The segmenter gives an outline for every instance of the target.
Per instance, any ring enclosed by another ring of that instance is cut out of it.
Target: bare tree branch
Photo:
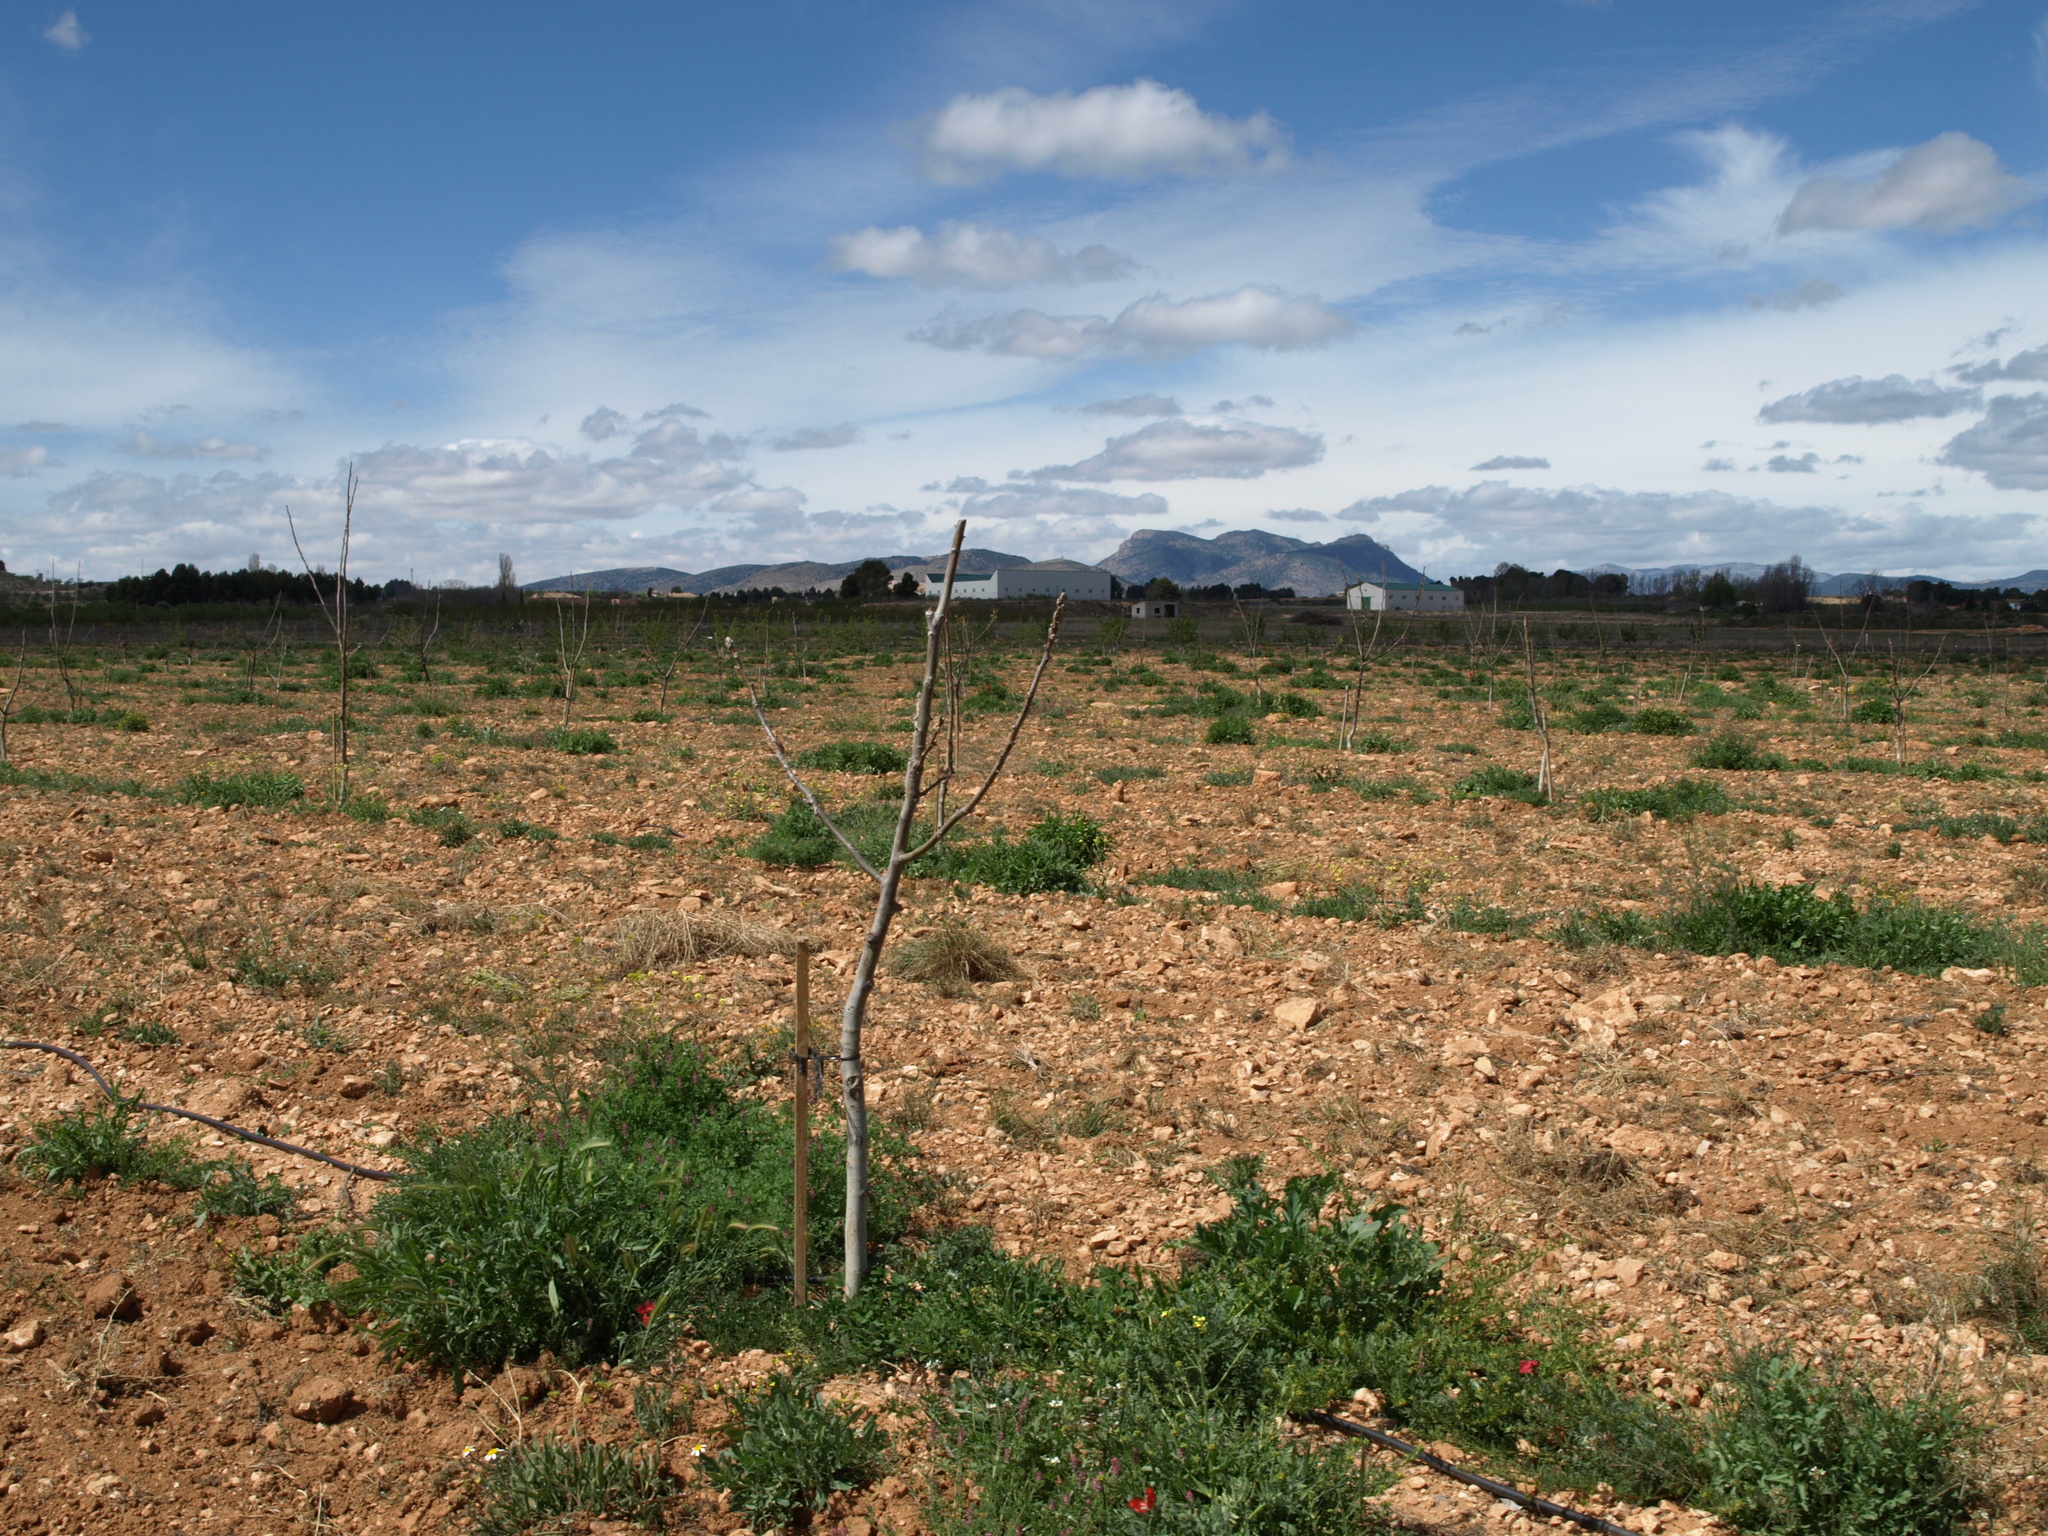
[[[767,720],[751,679],[747,684],[750,702],[766,736],[771,750],[788,777],[820,821],[824,824],[859,867],[873,880],[882,881],[882,875],[841,830],[825,811],[813,791],[801,777],[788,757],[773,728]]]

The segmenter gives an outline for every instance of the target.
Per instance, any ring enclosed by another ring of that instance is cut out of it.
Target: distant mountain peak
[[[1234,530],[1208,538],[1172,530],[1143,529],[1135,531],[1099,566],[1134,584],[1162,575],[1182,585],[1257,584],[1270,588],[1291,587],[1300,597],[1340,595],[1351,581],[1383,579],[1408,582],[1422,580],[1422,574],[1386,546],[1364,534],[1350,534],[1322,544],[1256,529]]]

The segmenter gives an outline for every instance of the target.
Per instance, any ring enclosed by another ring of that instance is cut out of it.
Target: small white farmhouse
[[[954,598],[992,600],[1038,596],[1051,597],[1063,594],[1073,601],[1107,601],[1111,595],[1111,573],[1099,568],[1063,558],[981,572],[960,571],[955,575]],[[943,568],[927,573],[926,590],[934,595],[943,578]]]

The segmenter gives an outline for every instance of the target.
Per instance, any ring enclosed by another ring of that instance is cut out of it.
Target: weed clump
[[[1722,815],[1733,809],[1732,803],[1717,783],[1681,778],[1669,783],[1638,790],[1598,789],[1581,800],[1587,821],[1599,822],[1616,820],[1648,813],[1661,820],[1684,822],[1700,815]]]
[[[707,1476],[712,1485],[731,1492],[733,1503],[763,1527],[792,1526],[808,1515],[824,1513],[834,1493],[865,1487],[887,1462],[887,1437],[870,1414],[850,1413],[825,1402],[818,1393],[783,1372],[736,1402],[737,1439],[711,1466]]]
[[[1945,1536],[1965,1523],[1983,1495],[1969,1455],[1975,1436],[1957,1403],[1945,1394],[1908,1395],[1891,1402],[1839,1361],[1810,1368],[1784,1352],[1756,1351],[1738,1358],[1727,1375],[1733,1399],[1710,1418],[1702,1454],[1710,1492],[1706,1502],[1742,1530],[1765,1536]]]
[[[1248,715],[1227,714],[1218,717],[1211,722],[1204,734],[1204,742],[1211,745],[1237,745],[1252,746],[1256,744],[1256,731]]]
[[[407,819],[415,824],[435,833],[440,844],[447,847],[460,847],[475,839],[479,830],[474,822],[454,806],[420,807],[409,813]]]
[[[1658,707],[1647,707],[1637,712],[1632,727],[1636,734],[1669,737],[1692,736],[1697,728],[1693,719],[1680,711]]]
[[[1783,771],[1788,764],[1781,754],[1760,749],[1747,739],[1731,732],[1721,732],[1712,737],[1693,752],[1690,761],[1693,767],[1730,771]]]
[[[46,1182],[81,1185],[110,1177],[122,1183],[152,1180],[180,1190],[198,1188],[206,1170],[181,1142],[149,1142],[131,1103],[101,1100],[35,1125],[16,1161],[17,1167],[40,1175]]]
[[[907,767],[907,755],[899,748],[879,743],[842,741],[825,744],[798,754],[795,760],[798,766],[825,771],[877,776],[900,772]]]
[[[928,935],[907,941],[895,954],[891,967],[906,980],[930,984],[955,993],[972,984],[1021,979],[1024,973],[1005,949],[982,930],[962,921],[939,925]]]
[[[661,1501],[674,1489],[656,1463],[624,1446],[543,1437],[508,1449],[487,1465],[481,1489],[482,1509],[475,1522],[476,1536],[522,1536],[529,1532],[583,1528],[583,1521],[606,1519],[653,1525]]]
[[[1014,895],[1087,890],[1090,870],[1107,856],[1112,840],[1099,823],[1086,816],[1053,814],[1041,820],[1015,841],[999,832],[982,842],[938,849],[912,869],[916,875],[959,880]]]
[[[617,753],[620,749],[617,739],[610,732],[594,727],[559,728],[547,732],[544,741],[550,749],[570,755],[604,755]]]
[[[1461,778],[1452,788],[1450,797],[1453,801],[1480,798],[1509,799],[1533,805],[1542,804],[1544,800],[1537,775],[1490,763]]]
[[[188,776],[179,787],[177,798],[184,803],[207,807],[230,807],[246,805],[272,809],[284,809],[305,796],[304,784],[297,775],[286,772],[251,771],[218,776],[196,771]]]
[[[1162,779],[1166,776],[1164,769],[1156,766],[1111,766],[1097,769],[1093,775],[1097,781],[1107,785],[1112,785],[1122,782],[1150,781]]]

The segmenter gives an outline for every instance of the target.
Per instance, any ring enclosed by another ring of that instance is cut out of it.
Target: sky
[[[985,5],[757,0],[745,7],[600,1],[573,7],[85,3],[0,9],[0,554],[10,570],[109,577],[189,560],[209,569],[263,562],[335,564],[347,477],[356,479],[353,570],[374,579],[492,581],[502,551],[526,581],[581,570],[934,553],[965,516],[971,543],[1037,557],[1103,558],[1133,529],[1266,529],[1315,542],[1365,532],[1436,577],[1493,569],[1803,559],[1818,568],[1992,579],[2048,564],[2048,0],[1729,0],[1681,7],[1664,0],[1003,0]]]

